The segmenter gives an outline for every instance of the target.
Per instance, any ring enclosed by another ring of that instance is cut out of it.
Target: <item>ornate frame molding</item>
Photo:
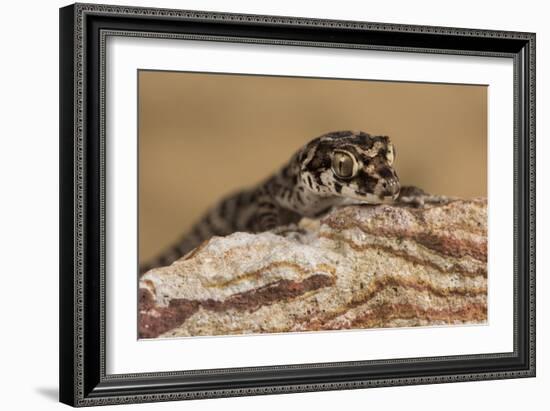
[[[61,238],[60,303],[60,401],[76,406],[82,406],[281,393],[528,377],[535,376],[535,35],[530,33],[285,17],[85,4],[78,4],[61,9],[60,76]],[[515,252],[514,259],[514,351],[510,353],[338,363],[159,373],[106,375],[105,370],[105,125],[105,50],[107,36],[150,37],[324,47],[329,47],[514,58],[514,176],[515,198],[514,229]],[[242,382],[259,374],[287,376],[286,382],[261,385]],[[443,362],[462,367],[463,371],[446,374],[429,371],[429,365]],[[209,377],[222,375],[228,380],[222,389],[209,386]],[[386,370],[357,377],[349,371],[384,366]],[[327,42],[322,37],[323,29],[343,36],[343,40]],[[153,22],[164,25],[164,32],[146,30]],[[407,44],[389,44],[389,35],[398,36]],[[277,30],[278,38],[265,38],[271,30]],[[326,376],[328,369],[332,375],[343,373],[347,378]],[[317,37],[311,34],[311,28],[322,29]],[[113,29],[104,22],[119,24],[119,29]],[[191,23],[197,32],[187,32]],[[426,374],[413,375],[426,368]],[[410,373],[414,364],[418,372]],[[300,383],[306,377],[312,382]],[[99,103],[96,110],[91,101]],[[356,39],[367,36],[362,42]]]

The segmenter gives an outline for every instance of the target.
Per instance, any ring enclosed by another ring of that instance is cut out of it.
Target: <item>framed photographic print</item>
[[[60,400],[78,406],[527,377],[535,376],[535,34],[528,33],[81,4],[60,9],[60,203],[61,207],[60,328]]]

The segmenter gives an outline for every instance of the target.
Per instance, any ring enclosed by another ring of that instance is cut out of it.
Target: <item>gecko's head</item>
[[[393,166],[396,153],[393,145],[387,136],[373,136],[363,132],[341,131],[326,134],[311,141],[301,155],[299,159],[301,166],[300,178],[303,184],[310,190],[322,195],[335,195],[350,199],[351,202],[368,203],[378,204],[392,201],[398,196],[400,189],[400,183]]]

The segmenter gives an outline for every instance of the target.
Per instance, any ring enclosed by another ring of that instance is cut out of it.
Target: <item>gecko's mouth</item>
[[[393,203],[397,198],[399,194],[398,193],[390,196],[385,196],[383,197],[381,202],[384,204],[386,204]]]
[[[369,205],[388,204],[392,204],[398,197],[399,193],[387,196],[377,195],[373,193],[366,193],[360,197],[351,198],[348,204],[353,205]]]
[[[398,196],[400,191],[400,187],[399,183],[385,184],[379,183],[372,191],[362,190],[355,186],[350,187],[344,186],[339,194],[343,199],[343,204],[355,204],[353,205],[368,204],[372,205],[381,204],[390,204],[394,202]]]
[[[392,196],[387,196],[379,197],[377,202],[368,202],[371,204],[390,204],[394,203],[398,195],[394,195]]]

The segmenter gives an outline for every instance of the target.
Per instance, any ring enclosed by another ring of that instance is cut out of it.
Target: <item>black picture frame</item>
[[[75,406],[82,406],[312,391],[526,377],[535,377],[535,33],[327,20],[85,4],[76,4],[60,8],[60,401]],[[105,371],[105,301],[104,297],[105,169],[103,82],[104,39],[108,35],[132,35],[139,32],[142,36],[176,38],[189,35],[224,41],[368,49],[513,58],[514,65],[514,222],[514,268],[514,352],[459,356],[366,361],[224,369],[201,371],[187,370],[126,375],[107,375]]]

